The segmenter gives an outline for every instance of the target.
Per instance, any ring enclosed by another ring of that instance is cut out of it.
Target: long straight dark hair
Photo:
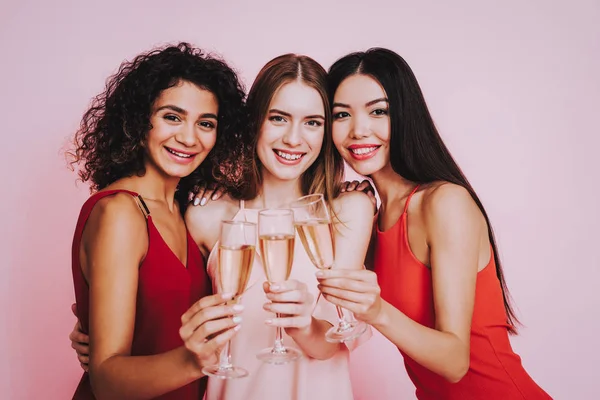
[[[502,289],[504,305],[510,332],[515,334],[518,321],[510,302],[510,297],[503,273],[493,230],[487,214],[480,200],[469,182],[455,161],[438,133],[415,75],[404,59],[393,51],[381,48],[372,48],[364,52],[355,52],[341,58],[329,68],[329,85],[330,101],[332,102],[336,90],[343,80],[354,74],[361,74],[373,77],[382,85],[388,98],[391,125],[390,160],[393,170],[404,178],[417,183],[430,183],[436,181],[445,181],[464,187],[470,194],[485,218],[496,264],[496,273]]]

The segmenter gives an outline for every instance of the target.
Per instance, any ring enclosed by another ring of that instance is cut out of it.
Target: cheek
[[[324,131],[320,131],[322,132],[314,132],[310,133],[306,136],[305,137],[306,142],[308,143],[312,150],[319,153],[324,143]]]
[[[346,129],[343,124],[339,123],[334,123],[332,129],[332,139],[335,146],[338,150],[341,150],[343,142],[347,136],[346,133]]]
[[[375,128],[376,135],[382,142],[389,143],[390,138],[390,134],[391,128],[389,119],[382,119],[382,120],[378,122],[376,129]]]
[[[212,133],[210,134],[204,134],[199,137],[199,140],[203,147],[206,151],[211,151],[214,147],[216,145],[217,137],[216,133]]]
[[[266,156],[268,153],[270,146],[268,136],[269,138],[269,133],[267,129],[263,128],[259,134],[256,146],[256,155],[263,166],[266,162]]]

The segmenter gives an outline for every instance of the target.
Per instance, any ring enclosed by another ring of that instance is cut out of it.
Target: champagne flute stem
[[[278,353],[284,353],[286,350],[283,344],[283,328],[278,326],[276,329],[276,337],[273,352]],[[278,319],[282,316],[278,312],[276,315]]]
[[[342,307],[336,306],[338,317],[339,322],[338,327],[338,331],[342,331],[349,328],[350,326],[346,320],[345,317]]]
[[[228,341],[225,345],[220,354],[219,355],[219,369],[223,370],[225,369],[229,369],[233,368],[232,361],[231,363],[230,341]]]

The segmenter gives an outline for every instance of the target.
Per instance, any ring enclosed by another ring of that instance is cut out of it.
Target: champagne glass
[[[218,252],[217,290],[221,293],[231,293],[235,296],[227,304],[234,304],[238,302],[246,287],[251,271],[254,259],[256,240],[256,224],[243,221],[222,221]],[[240,367],[232,365],[229,340],[220,353],[218,364],[203,368],[203,374],[223,379],[233,379],[248,376],[248,371]]]
[[[259,242],[260,250],[262,255],[265,274],[269,283],[280,283],[289,279],[292,268],[295,240],[294,219],[292,210],[285,209],[260,210],[258,218]],[[302,354],[298,349],[283,346],[283,331],[282,327],[277,327],[274,346],[262,350],[257,354],[257,358],[265,363],[276,364],[284,364],[299,359]],[[278,319],[281,314],[277,313]]]
[[[312,262],[318,269],[329,269],[334,267],[335,252],[333,228],[329,210],[322,194],[314,194],[299,198],[289,206],[294,211],[295,226],[302,243]],[[338,325],[329,329],[326,334],[326,341],[336,343],[350,341],[356,339],[366,331],[367,327],[365,323],[353,319],[349,321],[345,318],[343,311],[340,307],[336,306],[338,317]]]

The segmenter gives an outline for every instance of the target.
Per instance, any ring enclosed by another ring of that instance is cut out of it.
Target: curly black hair
[[[151,126],[150,121],[152,105],[163,91],[183,81],[187,81],[213,93],[218,100],[219,108],[216,144],[206,160],[189,176],[182,179],[178,188],[178,200],[198,181],[212,182],[217,181],[233,192],[241,185],[239,165],[243,157],[243,149],[234,144],[246,142],[244,137],[246,129],[245,92],[237,74],[223,61],[183,42],[140,54],[132,61],[123,61],[117,73],[108,78],[104,92],[94,98],[90,107],[84,115],[74,139],[75,149],[69,152],[71,165],[80,164],[78,175],[83,182],[90,181],[92,192],[102,189],[121,178],[135,175],[142,176],[145,172],[144,159],[145,155],[144,144]]]

